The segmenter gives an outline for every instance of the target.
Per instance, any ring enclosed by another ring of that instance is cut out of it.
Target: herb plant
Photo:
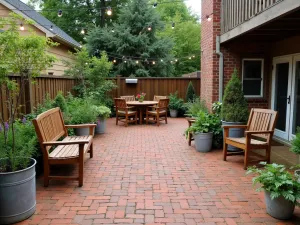
[[[247,174],[257,174],[257,176],[253,178],[253,183],[254,185],[258,183],[262,186],[256,190],[259,191],[264,190],[270,192],[271,200],[282,196],[287,200],[292,202],[299,206],[300,205],[297,201],[300,197],[300,184],[292,174],[286,170],[285,166],[274,163],[272,164],[267,164],[266,162],[262,162],[259,164],[264,165],[264,169],[260,169],[254,166],[248,168]]]
[[[196,117],[198,113],[202,111],[203,112],[208,112],[205,101],[200,99],[200,97],[196,98],[192,101],[185,103],[184,106],[186,109],[186,115],[190,117]]]
[[[99,118],[99,119],[103,120],[109,118],[110,114],[111,114],[111,110],[108,107],[104,106],[94,106],[94,109],[96,114]]]

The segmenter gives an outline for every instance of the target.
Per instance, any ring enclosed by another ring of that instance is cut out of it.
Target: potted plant
[[[195,121],[186,131],[186,137],[189,131],[193,134],[196,148],[197,151],[202,152],[208,152],[210,151],[212,147],[213,135],[213,129],[215,122],[216,124],[216,119],[211,115],[205,112],[201,111],[197,114],[197,116]]]
[[[170,101],[169,102],[170,115],[172,118],[176,118],[178,115],[178,111],[182,109],[184,103],[183,99],[177,97],[178,93],[177,90],[175,93],[171,93],[169,96]]]
[[[195,90],[193,86],[192,81],[190,81],[188,85],[187,91],[186,94],[186,101],[189,102],[193,101],[195,97]]]
[[[105,133],[106,127],[106,119],[110,117],[111,111],[108,107],[104,106],[94,106],[98,118],[97,119],[97,125],[95,130],[96,134],[101,134]]]
[[[300,164],[300,127],[298,127],[297,130],[297,132],[295,137],[291,142],[292,145],[290,150],[296,154],[299,155],[298,158],[298,160]],[[296,169],[298,170],[295,170],[295,176],[299,177],[298,178],[298,182],[300,182],[300,169]]]
[[[233,74],[225,89],[222,106],[221,113],[222,121],[222,125],[243,125],[246,123],[249,114],[248,109],[248,105],[243,93],[242,86],[241,82],[238,76],[237,70],[235,69]],[[229,137],[244,137],[244,129],[240,128],[233,128],[229,130]],[[239,149],[232,146],[228,146],[228,151],[239,151]]]
[[[37,141],[33,126],[30,121],[25,120],[21,121],[17,120],[17,116],[21,108],[21,101],[26,85],[31,85],[29,81],[38,75],[42,71],[52,64],[55,58],[47,54],[49,47],[55,44],[48,39],[31,33],[26,36],[22,36],[19,32],[20,19],[25,25],[26,21],[16,14],[10,14],[10,17],[0,19],[0,29],[4,31],[0,33],[0,86],[5,94],[8,117],[6,121],[0,113],[0,197],[1,201],[0,220],[0,224],[12,224],[28,218],[35,212],[36,204],[36,194],[35,171],[36,160],[33,157],[36,152]],[[8,75],[12,73],[19,75],[12,79]]]
[[[94,105],[91,104],[88,100],[89,99],[83,99],[79,98],[69,97],[68,104],[69,113],[67,114],[66,119],[66,123],[75,125],[80,124],[87,124],[96,123],[97,119],[97,113],[95,110]],[[85,136],[89,135],[89,128],[76,128],[74,129],[76,137],[77,136]]]
[[[300,197],[300,183],[295,179],[297,178],[287,171],[284,165],[272,164],[268,164],[264,162],[259,163],[265,166],[263,169],[259,169],[254,166],[248,168],[247,174],[257,174],[257,176],[253,178],[253,184],[261,183],[261,187],[257,189],[257,191],[264,190],[265,195],[266,209],[268,214],[275,218],[280,219],[288,219],[292,217],[296,205],[300,206],[297,201]]]
[[[192,118],[197,116],[197,115],[200,111],[207,112],[208,112],[208,110],[206,106],[205,100],[201,100],[200,97],[196,97],[198,98],[195,98],[191,101],[189,101],[184,104],[184,108],[186,109],[186,113],[185,115]]]
[[[143,102],[146,95],[147,94],[143,92],[139,94],[137,94],[136,99],[137,100],[140,102]]]

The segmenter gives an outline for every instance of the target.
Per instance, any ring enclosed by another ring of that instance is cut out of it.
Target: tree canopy
[[[167,37],[157,37],[157,32],[162,31],[164,27],[164,23],[160,19],[159,15],[154,8],[150,6],[148,0],[132,0],[128,5],[120,10],[117,22],[114,22],[111,27],[98,27],[91,31],[87,38],[87,48],[90,54],[96,54],[100,51],[105,50],[112,60],[115,59],[114,73],[126,76],[134,75],[139,77],[154,76],[164,77],[172,75],[173,67],[171,63],[173,57],[171,53],[173,46],[172,40]]]

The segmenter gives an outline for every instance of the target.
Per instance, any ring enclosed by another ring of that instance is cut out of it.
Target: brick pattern
[[[174,119],[170,118],[167,125],[163,124],[159,127],[152,125],[134,125],[127,127],[115,125],[115,119],[108,119],[106,134],[95,137],[94,159],[86,159],[84,170],[84,187],[78,188],[77,182],[67,181],[51,181],[48,189],[42,186],[42,176],[37,181],[37,209],[35,215],[20,224],[81,224],[88,225],[92,224],[179,225],[282,225],[300,224],[300,210],[296,209],[293,220],[280,222],[266,214],[262,193],[255,192],[251,182],[251,177],[245,175],[243,168],[243,157],[232,157],[226,162],[222,161],[222,150],[217,150],[207,153],[196,153],[194,146],[189,147],[183,134],[188,122],[184,119]],[[63,172],[73,171],[66,167],[59,167],[59,171]]]

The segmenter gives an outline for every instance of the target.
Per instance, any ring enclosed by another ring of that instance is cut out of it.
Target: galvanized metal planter
[[[229,130],[229,137],[240,138],[240,137],[244,137],[244,135],[245,129],[241,128],[232,128],[230,129]],[[240,122],[230,122],[222,121],[222,125],[243,125],[246,123]],[[237,152],[242,151],[242,150],[236,147],[229,145],[228,146],[228,151]]]
[[[95,133],[97,134],[101,134],[105,133],[106,127],[106,119],[102,120],[98,120],[97,125],[95,129]]]
[[[199,152],[204,152],[202,153],[209,152],[212,148],[213,133],[211,132],[209,133],[200,133],[194,134],[194,138],[196,150]]]
[[[88,136],[89,134],[89,128],[87,127],[85,128],[76,128],[74,129],[76,137],[77,136]]]
[[[175,110],[170,109],[170,117],[175,118],[178,116],[178,112],[179,111]]]
[[[26,219],[31,216],[35,212],[36,206],[36,181],[35,177],[36,173],[35,171],[36,161],[35,159],[31,159],[31,166],[25,169],[13,172],[0,173],[0,202],[1,206],[0,215],[0,224],[12,224]]]

